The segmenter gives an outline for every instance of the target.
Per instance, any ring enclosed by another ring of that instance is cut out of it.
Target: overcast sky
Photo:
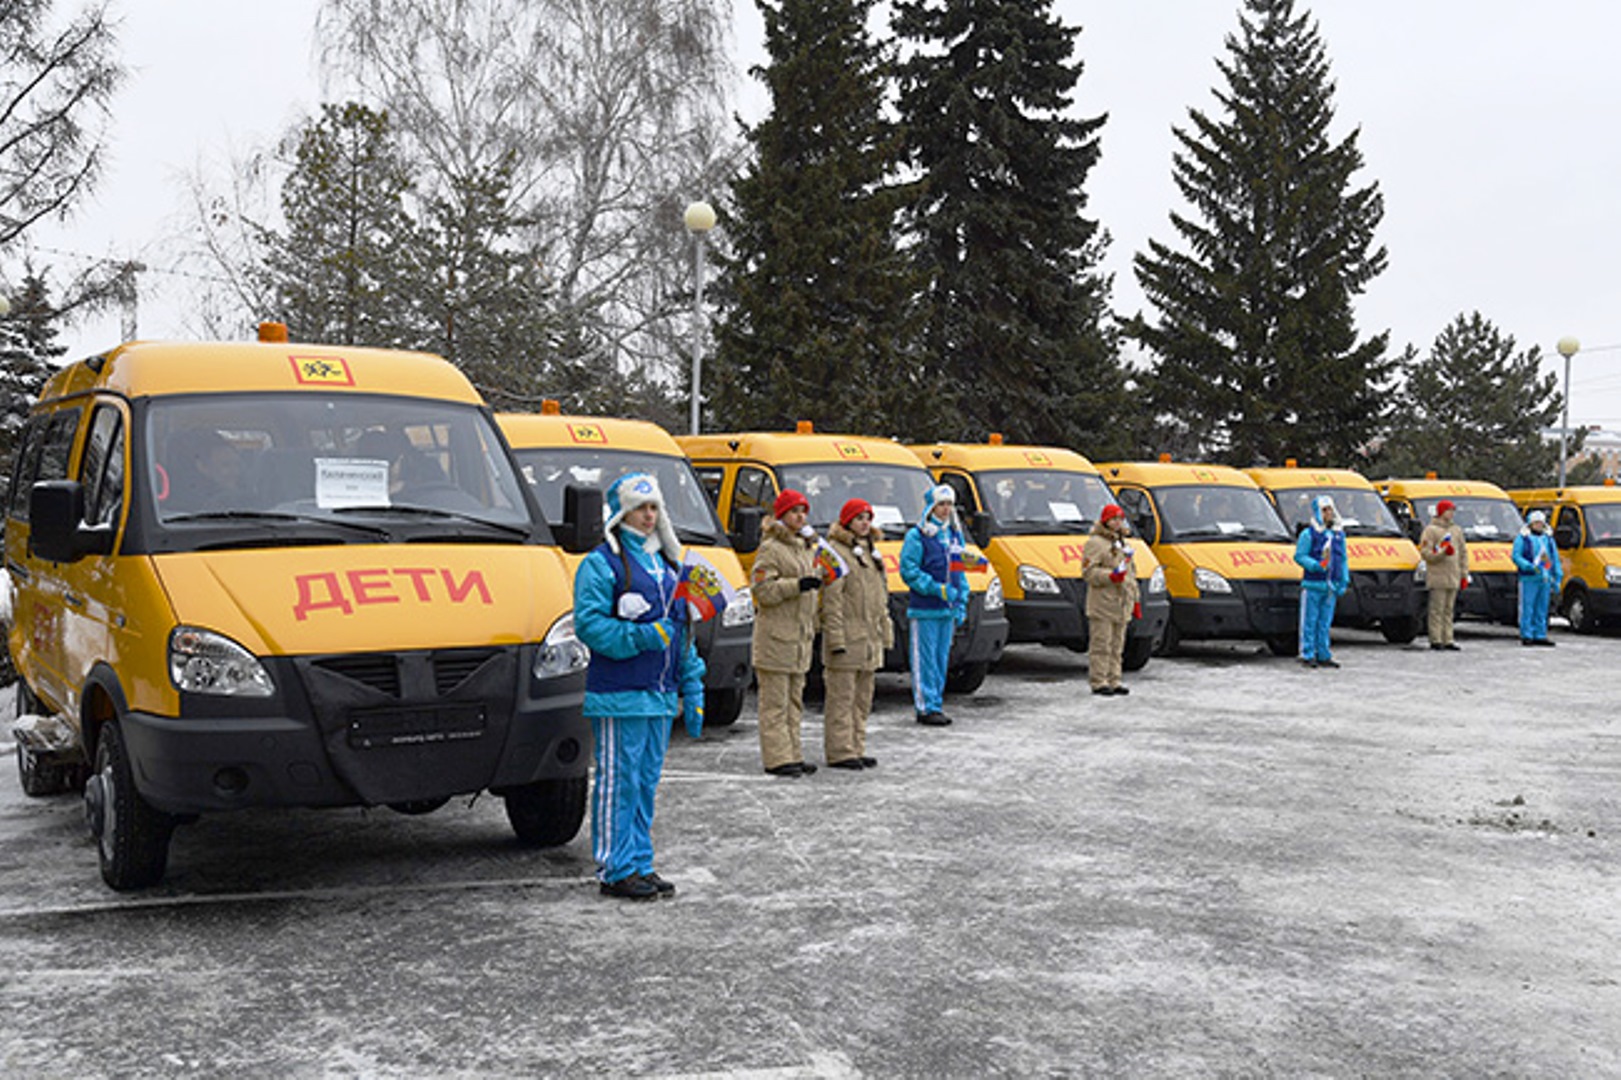
[[[1336,82],[1337,135],[1359,127],[1365,166],[1357,183],[1378,182],[1387,210],[1379,235],[1390,264],[1357,305],[1361,333],[1390,329],[1394,351],[1411,342],[1424,349],[1457,314],[1478,310],[1523,346],[1540,345],[1554,370],[1556,340],[1574,334],[1584,345],[1572,368],[1572,421],[1621,428],[1621,306],[1618,301],[1621,224],[1613,204],[1621,165],[1616,116],[1621,109],[1621,5],[1608,0],[1531,4],[1520,0],[1317,0],[1303,5],[1319,22]],[[153,268],[142,277],[141,337],[194,337],[197,328],[177,299],[189,285],[164,254],[186,217],[183,177],[201,162],[220,162],[273,139],[318,103],[311,32],[318,0],[278,0],[273,19],[251,0],[114,0],[122,18],[121,53],[132,74],[116,101],[111,165],[96,197],[69,226],[36,235],[41,262],[66,266],[76,257],[139,258]],[[1088,180],[1089,210],[1113,236],[1106,267],[1114,275],[1114,307],[1127,315],[1143,307],[1130,260],[1151,239],[1175,242],[1167,215],[1177,204],[1171,174],[1172,126],[1184,124],[1189,107],[1212,112],[1225,36],[1237,29],[1237,0],[1057,0],[1060,16],[1081,27],[1078,113],[1106,116],[1102,160]],[[756,118],[764,101],[742,70],[762,59],[761,22],[752,0],[736,0],[737,109]],[[116,317],[65,334],[73,357],[104,349],[119,336]]]

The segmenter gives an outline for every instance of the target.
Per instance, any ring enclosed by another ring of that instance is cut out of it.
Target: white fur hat
[[[660,510],[656,526],[658,545],[672,563],[680,564],[683,557],[682,549],[666,511],[666,505],[656,478],[649,473],[631,472],[621,476],[609,486],[606,496],[606,508],[610,515],[605,524],[606,540],[612,550],[618,553],[619,549],[616,530],[630,511],[650,503],[657,505]]]

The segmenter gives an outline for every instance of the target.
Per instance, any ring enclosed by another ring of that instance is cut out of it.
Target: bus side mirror
[[[111,526],[89,526],[84,523],[84,493],[80,482],[67,480],[37,482],[30,490],[29,507],[30,522],[29,551],[31,556],[58,563],[73,563],[90,554],[106,554],[112,551],[113,532]]]
[[[729,534],[732,545],[736,551],[746,554],[757,550],[760,545],[763,515],[763,511],[758,508],[739,509],[734,515],[736,530]]]
[[[1562,523],[1554,532],[1555,545],[1561,549],[1575,549],[1579,544],[1578,531],[1574,525]]]
[[[988,546],[992,538],[990,514],[984,511],[976,511],[970,515],[968,528],[971,538],[977,546],[983,549]]]
[[[554,530],[564,551],[573,554],[583,554],[592,550],[602,542],[604,533],[603,492],[595,487],[584,487],[570,484],[564,487],[564,512],[562,525]]]

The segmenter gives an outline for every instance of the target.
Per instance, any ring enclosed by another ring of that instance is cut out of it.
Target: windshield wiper
[[[386,529],[362,523],[323,517],[282,512],[237,510],[188,513],[164,518],[164,524],[202,522],[234,521],[289,522],[344,528],[384,538],[390,538],[391,534]]]
[[[403,514],[449,518],[497,530],[526,540],[532,535],[528,527],[493,521],[459,511],[413,505],[381,505],[377,506],[360,506],[335,508],[332,513],[362,513]]]

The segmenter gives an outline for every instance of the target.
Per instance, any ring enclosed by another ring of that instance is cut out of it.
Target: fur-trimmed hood
[[[829,526],[827,537],[831,542],[850,549],[855,553],[858,561],[865,565],[874,565],[882,569],[883,565],[882,555],[876,550],[877,532],[876,528],[870,533],[864,542],[850,530],[839,524],[835,523]]]
[[[769,538],[781,543],[792,545],[796,541],[807,547],[814,545],[816,538],[813,530],[809,536],[797,534],[776,518],[768,518],[762,526],[762,538]]]

